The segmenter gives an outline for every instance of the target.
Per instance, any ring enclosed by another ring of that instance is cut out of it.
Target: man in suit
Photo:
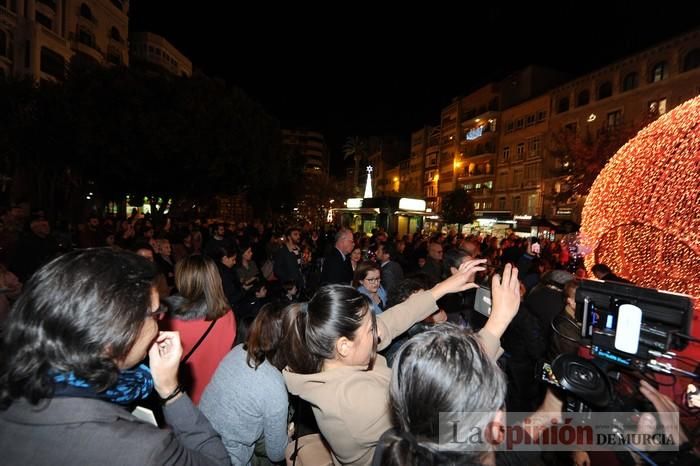
[[[354,240],[352,231],[342,227],[335,236],[335,247],[330,250],[325,257],[321,274],[321,285],[334,284],[341,284],[348,285],[352,282],[353,276],[352,266],[347,256],[354,249]]]
[[[397,262],[394,259],[397,254],[394,244],[390,242],[380,243],[376,255],[380,262],[381,270],[381,281],[384,288],[390,295],[396,288],[401,280],[403,280],[404,274],[401,265]]]

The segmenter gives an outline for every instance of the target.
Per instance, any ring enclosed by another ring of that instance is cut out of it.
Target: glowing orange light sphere
[[[697,320],[700,308],[700,238],[700,96],[682,104],[644,128],[614,155],[596,179],[584,206],[581,229],[586,242],[593,252],[585,258],[588,269],[596,263],[605,263],[617,274],[630,280],[637,285],[688,294],[695,297],[695,319],[693,333],[698,334],[700,324]]]

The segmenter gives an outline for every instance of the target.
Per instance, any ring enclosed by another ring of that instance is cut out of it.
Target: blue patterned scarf
[[[127,405],[139,400],[145,399],[152,392],[154,384],[150,369],[144,363],[132,369],[121,371],[117,381],[113,386],[102,392],[98,392],[86,381],[75,376],[72,372],[65,374],[54,374],[53,379],[55,384],[54,397],[82,397],[104,399],[111,402],[123,405]]]

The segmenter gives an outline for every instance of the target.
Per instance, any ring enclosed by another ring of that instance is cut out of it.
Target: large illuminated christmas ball
[[[597,178],[591,189],[583,210],[582,231],[593,252],[586,257],[586,264],[589,268],[595,263],[605,263],[617,274],[627,278],[637,285],[700,296],[700,97],[696,97],[675,108],[643,129],[613,156]]]

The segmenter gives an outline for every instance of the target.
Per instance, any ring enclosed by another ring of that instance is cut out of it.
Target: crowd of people
[[[18,228],[18,211],[3,215],[0,262],[2,351],[0,355],[0,446],[5,464],[280,464],[546,464],[562,460],[538,454],[447,449],[438,429],[440,412],[483,412],[474,422],[483,429],[505,412],[562,412],[562,399],[533,378],[537,361],[579,351],[573,318],[576,285],[586,272],[559,242],[538,238],[466,236],[455,232],[398,236],[377,229],[370,234],[342,228],[322,232],[309,226],[277,228],[273,225],[162,221],[136,217],[119,219],[90,216],[76,232],[55,237],[40,211],[25,219],[26,229]],[[489,316],[475,310],[476,289],[484,283],[490,287],[492,306]],[[658,408],[673,409],[673,403],[649,385],[643,391]],[[602,264],[592,272],[607,280],[623,280]],[[574,452],[563,461],[590,465],[586,452]]]

